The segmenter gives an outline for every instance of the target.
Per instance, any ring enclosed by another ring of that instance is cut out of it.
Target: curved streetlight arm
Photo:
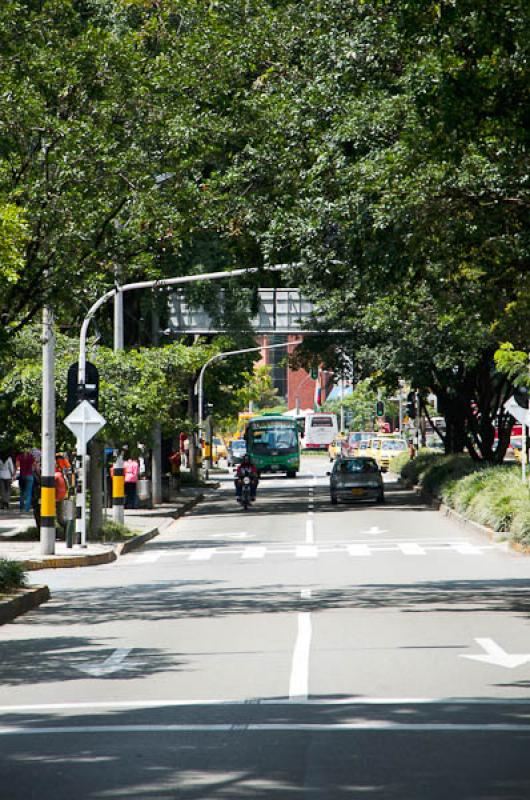
[[[198,427],[201,428],[203,423],[203,394],[204,375],[207,367],[213,363],[224,359],[230,356],[259,351],[280,348],[284,348],[297,345],[303,342],[303,338],[295,341],[257,347],[247,348],[225,352],[217,354],[208,360],[203,366],[200,371],[197,383],[198,391]]]
[[[262,268],[245,268],[229,271],[225,271],[192,275],[149,281],[143,281],[117,286],[100,297],[90,308],[82,324],[80,334],[78,374],[78,385],[84,385],[86,380],[86,342],[89,325],[97,310],[105,303],[114,297],[118,292],[122,292],[140,289],[155,289],[167,286],[221,279],[263,272],[276,272],[303,266],[300,262],[295,263],[274,265]]]

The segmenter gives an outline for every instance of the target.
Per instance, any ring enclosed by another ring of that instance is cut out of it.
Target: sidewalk
[[[86,549],[76,545],[68,549],[65,542],[61,540],[56,541],[54,555],[42,555],[39,541],[24,541],[16,538],[18,534],[35,524],[32,513],[21,513],[15,508],[0,512],[0,557],[20,561],[27,570],[89,566],[113,561],[119,556],[134,549],[155,536],[175,519],[180,516],[202,499],[204,489],[185,488],[171,503],[165,503],[152,509],[125,510],[125,524],[138,535],[126,542],[115,543],[109,542],[101,543],[88,541]],[[107,508],[107,519],[112,519],[112,510]]]

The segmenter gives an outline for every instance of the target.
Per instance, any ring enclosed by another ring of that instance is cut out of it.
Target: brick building
[[[293,344],[301,338],[298,334],[289,335],[279,334],[276,335],[264,335],[259,338],[259,343],[263,346],[285,342],[293,342],[292,346],[270,350],[262,349],[260,364],[267,364],[271,366],[271,373],[274,387],[278,390],[278,400],[287,404],[288,408],[313,409],[315,396],[315,388],[316,382],[305,369],[292,370],[287,363],[287,353],[292,353],[297,345]],[[332,388],[329,384],[330,378],[329,373],[322,373],[321,378],[322,387],[321,398],[322,404]]]

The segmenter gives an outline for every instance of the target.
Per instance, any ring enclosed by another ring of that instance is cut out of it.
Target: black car
[[[229,467],[240,464],[246,452],[246,442],[242,439],[237,439],[230,442],[227,449],[227,461]]]

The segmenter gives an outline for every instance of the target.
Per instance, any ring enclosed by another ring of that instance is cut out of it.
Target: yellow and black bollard
[[[49,476],[41,475],[41,498],[40,521],[41,530],[46,530],[53,531],[53,538],[55,538],[56,504],[55,497],[55,480],[54,476]]]
[[[112,487],[113,518],[114,522],[124,524],[125,483],[124,474],[123,458],[119,457],[113,468]]]

